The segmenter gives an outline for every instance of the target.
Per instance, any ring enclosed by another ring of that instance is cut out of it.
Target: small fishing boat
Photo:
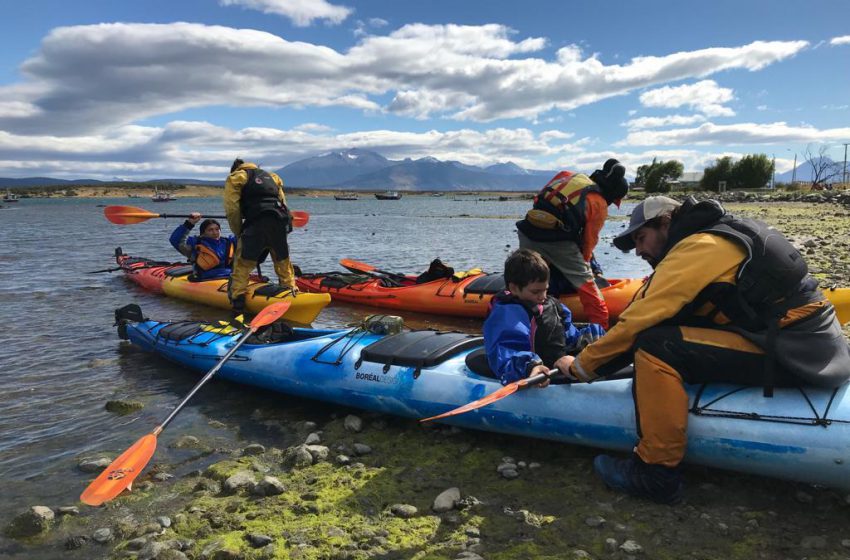
[[[357,194],[351,193],[341,193],[339,194],[335,194],[334,197],[335,200],[346,201],[354,201],[358,200]]]
[[[160,190],[155,186],[155,192],[151,199],[152,202],[166,202],[170,201],[175,200],[168,191]]]
[[[400,200],[402,196],[400,192],[394,191],[387,191],[383,193],[375,193],[375,197],[379,200]]]

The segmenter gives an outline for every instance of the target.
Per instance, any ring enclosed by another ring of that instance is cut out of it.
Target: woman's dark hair
[[[239,158],[236,158],[233,162],[231,166],[230,172],[232,173],[236,171],[240,166],[244,164],[243,160]]]
[[[209,226],[214,224],[220,227],[221,227],[220,223],[217,220],[213,219],[206,219],[201,222],[199,231],[203,235],[205,231]]]
[[[504,276],[506,287],[510,282],[522,288],[533,282],[549,282],[549,268],[546,262],[540,254],[534,251],[527,249],[518,249],[511,254],[505,262]]]

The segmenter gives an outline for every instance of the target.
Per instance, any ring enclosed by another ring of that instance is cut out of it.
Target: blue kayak
[[[220,370],[219,377],[269,390],[384,413],[419,419],[437,415],[485,396],[501,387],[486,366],[481,336],[421,330],[385,335],[384,323],[374,321],[348,330],[293,329],[281,324],[244,344]],[[688,386],[691,408],[686,462],[840,488],[850,488],[850,399],[847,385],[834,390],[811,388],[776,389],[774,398],[764,398],[761,388],[722,384]],[[637,440],[632,398],[632,378],[626,377],[583,384],[564,384],[522,391],[481,409],[445,419],[444,423],[470,428],[628,452]],[[193,370],[208,371],[241,334],[230,327],[191,322],[160,322],[143,319],[140,312],[129,319],[118,314],[119,334],[137,345]]]

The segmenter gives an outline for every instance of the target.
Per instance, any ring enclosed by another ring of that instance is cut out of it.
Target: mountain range
[[[511,162],[496,164],[485,168],[469,165],[456,161],[442,161],[432,157],[396,161],[387,159],[375,152],[359,149],[339,150],[298,161],[276,170],[287,185],[294,187],[361,190],[399,189],[408,191],[427,190],[528,190],[541,187],[556,172],[537,170],[527,170]]]

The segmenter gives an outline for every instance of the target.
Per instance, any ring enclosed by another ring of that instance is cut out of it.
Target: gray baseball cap
[[[645,225],[649,221],[673,210],[681,206],[681,203],[671,198],[663,196],[655,196],[647,198],[635,207],[630,217],[629,227],[614,238],[613,243],[617,248],[625,252],[635,249],[635,244],[631,237],[633,233]]]

